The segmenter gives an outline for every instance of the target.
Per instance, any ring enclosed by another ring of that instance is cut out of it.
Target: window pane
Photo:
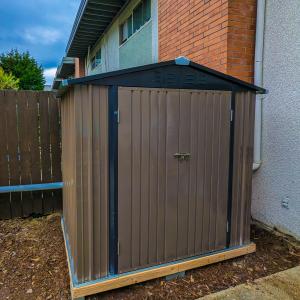
[[[133,13],[133,30],[134,32],[138,30],[143,24],[143,18],[142,20],[143,10],[143,6],[141,2],[134,10]]]
[[[91,67],[93,70],[96,66],[96,62],[95,55],[91,60]]]
[[[123,41],[125,41],[128,37],[128,28],[127,23],[126,21],[123,25]]]
[[[132,34],[132,14],[127,20],[128,35],[129,38]]]
[[[144,0],[143,3],[143,20],[144,22],[142,23],[145,23],[150,20],[151,16],[151,0]]]
[[[96,67],[97,65],[101,64],[101,47],[97,52],[95,58],[96,61],[95,62]]]

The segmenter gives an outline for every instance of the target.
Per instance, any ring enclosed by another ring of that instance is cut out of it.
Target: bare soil
[[[0,221],[0,299],[15,299],[13,300],[34,299],[46,300],[53,299],[70,299],[68,270],[60,221],[60,216],[56,214],[46,217],[31,219],[19,219]]]
[[[47,217],[0,221],[0,299],[70,299],[68,271],[59,215],[51,215]],[[286,237],[275,235],[254,225],[251,231],[252,240],[257,244],[257,252],[244,257],[238,258],[193,270],[186,272],[185,278],[169,281],[158,279],[90,297],[90,299],[193,299],[243,283],[251,282],[258,278],[300,265],[300,243]]]

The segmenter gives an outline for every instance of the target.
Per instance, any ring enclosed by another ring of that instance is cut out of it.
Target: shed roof
[[[249,90],[254,92],[263,94],[267,92],[265,89],[246,82],[239,79],[217,71],[191,61],[184,57],[180,57],[174,60],[152,64],[126,69],[94,75],[74,79],[64,80],[62,82],[62,88],[72,85],[81,84],[109,85],[142,87],[161,88],[176,88],[226,90],[230,91],[235,90]]]

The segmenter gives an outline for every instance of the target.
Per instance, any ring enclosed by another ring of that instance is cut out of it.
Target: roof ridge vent
[[[190,60],[187,58],[183,56],[180,56],[175,59],[175,64],[178,65],[182,65],[186,66],[190,64]]]

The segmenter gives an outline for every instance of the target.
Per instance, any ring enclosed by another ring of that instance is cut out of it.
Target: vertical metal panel
[[[131,226],[132,218],[131,214],[132,210],[132,195],[131,190],[132,186],[131,182],[132,178],[131,159],[132,159],[131,150],[131,91],[127,90],[122,95],[122,101],[119,102],[119,109],[121,113],[120,118],[122,121],[123,126],[119,126],[118,133],[118,147],[119,151],[118,162],[118,211],[122,213],[118,213],[118,224],[123,224],[119,226],[118,235],[121,242],[122,240],[121,247],[122,255],[123,259],[119,261],[118,265],[120,269],[126,268],[127,263],[131,264],[131,255],[132,247]],[[120,99],[120,94],[118,98]],[[124,225],[128,223],[125,227]]]
[[[160,263],[165,260],[165,222],[166,200],[165,196],[166,192],[166,168],[162,167],[159,167],[157,177],[158,183],[157,192],[158,190],[157,201],[158,209],[157,222],[157,259]],[[157,161],[158,166],[166,166],[166,142],[167,120],[167,106],[166,97],[167,91],[163,90],[158,93],[158,163]]]
[[[165,260],[171,260],[176,258],[177,251],[178,211],[178,190],[179,176],[178,171],[179,167],[178,162],[173,155],[177,152],[179,152],[179,132],[178,128],[180,120],[179,109],[179,103],[180,95],[178,90],[169,90],[166,95],[167,109],[167,117],[166,140],[166,189],[165,229]]]
[[[119,137],[119,162],[118,221],[120,249],[119,268],[120,273],[135,269],[195,255],[214,250],[218,250],[226,247],[227,199],[229,150],[230,114],[231,92],[175,90],[155,89],[119,88],[119,108],[120,112]],[[173,157],[176,152],[191,153],[191,160],[181,162]]]
[[[254,122],[255,94],[249,92],[236,93],[235,102],[235,124],[234,147],[233,176],[232,206],[231,225],[231,246],[240,245],[250,242],[250,213],[252,173]]]
[[[140,113],[142,121],[141,126],[141,135],[140,139],[141,147],[141,194],[140,199],[141,203],[140,220],[141,220],[140,227],[140,234],[141,238],[140,243],[140,265],[147,265],[148,261],[149,223],[149,163],[149,158],[150,154],[149,152],[150,144],[149,140],[150,136],[150,110],[149,93],[144,90],[133,90],[132,93],[140,93],[141,109]],[[122,101],[121,94],[118,99]]]
[[[183,162],[183,163],[178,164],[178,180],[178,190],[177,217],[178,221],[177,238],[177,252],[176,256],[179,258],[186,256],[188,252],[188,222],[189,216],[188,217],[189,186],[189,176],[191,164]],[[180,91],[179,108],[179,119],[180,117],[179,126],[179,151],[187,153],[191,152],[190,146],[191,134],[191,121],[190,123],[191,115],[191,92],[187,91]]]
[[[76,86],[62,99],[62,112],[63,176],[63,180],[67,183],[63,190],[64,196],[64,215],[75,271],[78,282],[83,282],[106,276],[108,272],[108,109],[107,88],[94,86]]]
[[[132,217],[132,265],[140,265],[140,243],[141,237],[140,233],[141,213],[140,215],[141,208],[141,204],[140,200],[141,194],[141,157],[142,153],[140,145],[142,122],[142,120],[140,112],[142,104],[140,100],[140,92],[135,90],[132,94],[132,136],[137,137],[132,140],[132,157],[134,158],[132,162],[132,184],[132,204],[132,211],[136,212]],[[127,92],[130,93],[130,91]]]

